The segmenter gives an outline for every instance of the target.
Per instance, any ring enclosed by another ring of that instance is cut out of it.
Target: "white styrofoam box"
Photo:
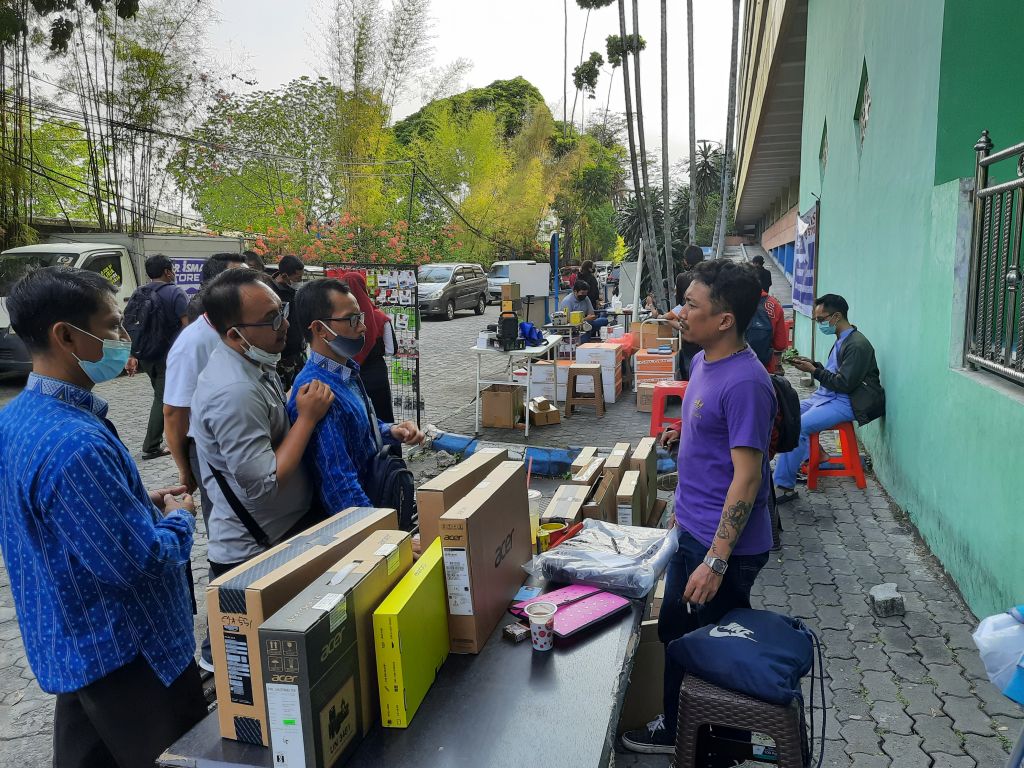
[[[622,349],[617,346],[614,348],[600,347],[587,345],[581,345],[577,350],[576,359],[578,363],[585,364],[600,364],[603,370],[607,369],[614,372],[619,364],[618,361]]]
[[[603,377],[602,387],[604,395],[604,399],[606,403],[614,403],[617,396],[617,391],[621,393],[621,380],[617,387],[615,381]],[[576,379],[576,391],[582,394],[592,394],[594,391],[593,380],[588,377]]]
[[[564,387],[567,383],[568,379],[568,372],[569,366],[565,365],[557,365],[556,378],[558,384]]]
[[[554,370],[555,366],[551,364],[543,363],[536,363],[531,366],[531,381],[535,383],[548,383],[553,381],[555,374]]]
[[[533,383],[531,386],[531,397],[543,396],[549,399],[556,399],[556,391],[553,384],[549,383]],[[557,384],[557,399],[559,403],[564,403],[566,395],[566,384]]]

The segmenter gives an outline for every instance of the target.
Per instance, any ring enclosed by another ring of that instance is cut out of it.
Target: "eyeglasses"
[[[822,316],[814,316],[813,318],[814,322],[820,323],[824,322],[828,322],[836,313],[835,312]]]
[[[355,314],[343,316],[324,318],[324,322],[347,321],[353,330],[357,328],[364,323],[365,313],[361,312]]]
[[[233,327],[270,327],[275,331],[279,331],[283,325],[284,321],[288,318],[290,310],[290,304],[286,302],[282,304],[280,312],[270,321],[254,323],[238,323]]]

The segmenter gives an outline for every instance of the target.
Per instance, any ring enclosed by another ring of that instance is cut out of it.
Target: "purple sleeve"
[[[752,448],[767,454],[776,407],[771,385],[751,379],[735,382],[723,395],[723,405],[728,427],[730,449],[742,447]]]

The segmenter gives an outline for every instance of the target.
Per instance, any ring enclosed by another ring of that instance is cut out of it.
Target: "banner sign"
[[[175,278],[175,283],[184,290],[190,298],[199,290],[200,284],[201,272],[206,261],[206,258],[178,257],[171,257]]]
[[[793,310],[809,317],[813,316],[816,259],[817,205],[814,205],[808,212],[798,217],[796,228],[796,238],[794,246],[794,265],[792,295]]]

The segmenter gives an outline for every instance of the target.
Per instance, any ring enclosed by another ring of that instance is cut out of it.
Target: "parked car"
[[[13,285],[30,271],[47,266],[65,266],[91,270],[104,276],[115,286],[117,304],[123,308],[139,283],[131,257],[126,247],[105,243],[54,243],[13,248],[0,253],[0,373],[30,373],[32,368],[31,358],[24,344],[11,327],[6,305],[6,297]]]
[[[620,277],[621,265],[616,264],[610,267],[607,277],[607,282],[608,286],[614,288],[618,286]]]
[[[519,283],[522,296],[543,296],[548,294],[550,289],[550,265],[546,262],[539,263],[533,260],[494,261],[487,274],[488,284],[488,296],[490,301],[500,302],[502,294],[502,286],[509,283]]]
[[[478,316],[484,314],[488,301],[488,284],[486,275],[480,265],[467,263],[438,263],[419,267],[418,274],[419,309],[422,315],[443,315],[449,320],[453,319],[458,309],[473,309]]]

